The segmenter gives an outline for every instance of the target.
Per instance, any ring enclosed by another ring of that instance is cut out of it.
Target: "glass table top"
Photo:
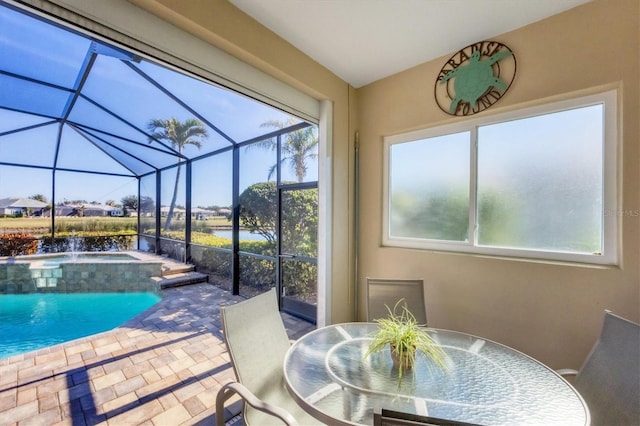
[[[506,346],[468,334],[438,329],[428,329],[429,334],[439,343],[447,355],[447,369],[442,369],[420,356],[412,370],[403,373],[402,381],[398,377],[398,370],[394,368],[389,352],[385,350],[364,357],[378,324],[369,323],[350,323],[329,326],[311,332],[292,345],[285,360],[284,370],[287,384],[292,395],[309,413],[330,424],[373,424],[373,408],[379,408],[483,425],[502,424],[540,424],[589,425],[589,413],[586,405],[575,389],[555,372],[536,360]]]

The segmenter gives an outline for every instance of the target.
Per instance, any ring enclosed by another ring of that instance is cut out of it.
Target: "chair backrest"
[[[275,288],[264,293],[233,305],[221,307],[221,317],[224,334],[232,365],[238,381],[246,387],[260,399],[269,400],[271,395],[286,392],[284,385],[283,365],[285,356],[290,344],[289,339],[279,312]]]
[[[423,279],[389,279],[367,278],[367,321],[373,321],[379,318],[383,318],[388,316],[387,305],[392,311],[399,300],[404,299],[403,303],[414,316],[419,324],[427,324],[427,318],[424,297]]]
[[[441,426],[479,426],[474,424],[443,419],[438,418],[407,413],[384,409],[374,409],[374,417],[373,426],[416,426],[420,425]]]
[[[575,386],[587,403],[591,412],[592,425],[640,425],[640,325],[605,311],[603,326],[599,337],[575,379]]]

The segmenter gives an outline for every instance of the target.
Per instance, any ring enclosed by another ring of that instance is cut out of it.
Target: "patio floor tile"
[[[159,426],[172,425],[210,425],[215,423],[215,397],[222,384],[235,379],[221,332],[219,307],[243,300],[241,296],[234,296],[214,285],[205,283],[163,290],[163,299],[153,307],[116,329],[63,344],[0,360],[0,425],[7,425],[142,425]],[[313,329],[313,325],[283,313],[283,320],[292,340]],[[239,413],[241,406],[236,396],[228,402],[225,413],[228,419]],[[242,426],[241,419],[233,425]]]

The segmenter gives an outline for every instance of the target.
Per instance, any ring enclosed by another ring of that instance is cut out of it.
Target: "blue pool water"
[[[4,358],[112,329],[122,324],[153,305],[160,300],[160,296],[154,293],[79,293],[69,294],[36,293],[16,295],[0,295],[0,358]]]

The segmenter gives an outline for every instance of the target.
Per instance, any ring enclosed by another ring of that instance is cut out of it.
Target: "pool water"
[[[0,359],[113,329],[122,324],[160,301],[160,296],[154,293],[76,293],[70,294],[35,293],[15,295],[0,295]]]

